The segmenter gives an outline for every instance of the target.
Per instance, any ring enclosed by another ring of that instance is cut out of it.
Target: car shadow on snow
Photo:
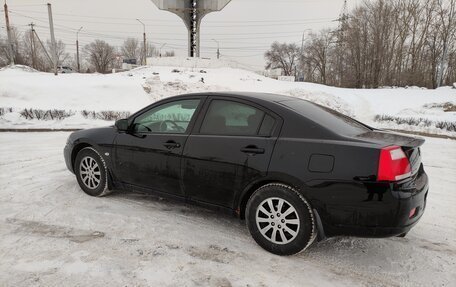
[[[181,216],[187,219],[202,221],[207,221],[212,226],[218,226],[222,228],[230,228],[230,232],[235,232],[240,234],[246,234],[247,230],[245,226],[245,222],[240,220],[228,213],[220,210],[206,208],[175,199],[169,198],[165,198],[151,194],[127,191],[115,191],[108,196],[111,200],[120,201],[127,204],[135,206],[140,206],[148,208],[152,208],[156,211],[167,213],[173,213],[174,216]]]
[[[137,192],[127,191],[115,191],[107,196],[112,199],[121,200],[128,203],[133,204],[144,206],[149,206],[154,207],[161,211],[172,212],[189,215],[212,215],[217,216],[221,215],[227,218],[233,217],[228,214],[214,210],[187,203],[176,199],[169,198],[165,198],[157,195]]]
[[[393,254],[398,254],[398,252],[413,251],[417,248],[422,248],[431,251],[449,252],[454,253],[445,243],[438,243],[416,238],[402,238],[398,237],[384,238],[363,238],[339,236],[339,237],[330,238],[320,242],[315,242],[302,254],[305,258],[307,254],[322,256],[326,254],[334,255],[338,253],[343,253],[344,257],[350,254],[344,254],[349,251],[354,256],[371,256],[373,252],[381,251],[383,254],[385,249]],[[172,199],[144,193],[121,191],[116,191],[109,195],[110,200],[111,199],[132,205],[136,205],[153,208],[156,211],[169,212],[178,215],[183,215],[187,218],[201,219],[209,221],[215,226],[220,225],[221,221],[224,223],[222,228],[228,227],[234,230],[240,235],[244,235],[248,232],[245,226],[245,221],[237,218],[228,213],[199,206]]]
[[[437,243],[414,237],[413,229],[409,238],[383,238],[379,239],[371,238],[339,237],[331,238],[321,242],[315,242],[307,250],[300,254],[288,257],[284,260],[290,260],[300,263],[310,262],[323,267],[336,275],[348,272],[363,281],[383,285],[397,285],[397,282],[406,282],[410,279],[411,273],[424,272],[429,269],[429,258],[443,256],[456,256],[455,251],[449,246],[443,243]],[[175,200],[147,194],[121,191],[110,194],[109,199],[137,206],[152,208],[156,211],[182,216],[183,220],[198,223],[195,229],[207,225],[211,226],[215,231],[228,234],[251,246],[239,250],[230,243],[229,248],[225,246],[209,245],[207,250],[196,252],[194,246],[188,246],[190,255],[202,258],[215,258],[215,262],[226,260],[219,260],[217,256],[207,255],[209,251],[213,253],[236,253],[251,258],[256,257],[263,252],[250,237],[244,221],[239,220],[231,215]],[[263,251],[264,258],[282,261],[281,257]],[[439,263],[434,266],[430,267],[438,267]]]

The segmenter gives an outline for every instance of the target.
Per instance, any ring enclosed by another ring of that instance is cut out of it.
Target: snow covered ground
[[[456,141],[428,138],[423,150],[423,160],[432,184],[427,210],[421,221],[406,238],[374,239],[337,238],[312,246],[306,253],[290,257],[278,257],[265,252],[254,243],[245,227],[233,218],[199,208],[139,194],[117,193],[105,198],[92,199],[81,192],[73,175],[66,170],[61,153],[68,133],[0,133],[0,268],[0,286],[60,286],[71,281],[71,285],[186,286],[202,285],[219,286],[327,286],[337,285],[358,286],[449,286],[456,281],[456,195]],[[280,82],[244,70],[229,68],[208,69],[175,67],[149,67],[118,74],[67,74],[56,76],[17,66],[0,70],[0,108],[6,108],[0,116],[0,128],[84,128],[108,125],[113,122],[83,117],[80,111],[122,111],[133,112],[159,99],[188,92],[225,91],[250,91],[280,93],[307,99],[332,108],[377,127],[400,129],[456,136],[456,132],[435,128],[435,122],[456,122],[456,112],[445,112],[442,106],[446,103],[456,105],[456,90],[448,87],[435,90],[415,88],[391,88],[372,90],[339,89],[316,84]],[[25,108],[64,110],[72,115],[62,120],[28,120],[19,114]],[[376,114],[402,118],[421,118],[431,122],[414,125],[374,121]]]
[[[372,239],[336,238],[311,246],[309,250],[297,256],[281,257],[265,252],[251,238],[245,226],[236,219],[196,207],[144,195],[118,192],[104,198],[91,198],[80,190],[74,177],[65,167],[62,152],[68,133],[53,132],[49,133],[0,133],[0,286],[335,286],[453,286],[456,281],[456,154],[456,141],[428,137],[422,151],[424,164],[430,178],[430,188],[427,209],[422,219],[406,238]]]
[[[68,132],[48,133],[0,133],[0,286],[124,285],[130,286],[334,286],[454,286],[456,277],[456,141],[429,138],[422,149],[425,168],[430,177],[430,191],[426,213],[420,222],[406,238],[375,239],[337,238],[313,245],[306,253],[290,257],[280,257],[267,253],[255,244],[244,225],[233,218],[196,207],[144,195],[118,192],[105,198],[90,198],[80,190],[74,177],[64,166],[62,151]],[[159,99],[189,92],[224,91],[250,91],[280,93],[307,99],[337,110],[376,127],[389,128],[456,136],[456,131],[437,128],[435,124],[442,121],[456,124],[456,111],[444,111],[443,104],[456,105],[456,90],[448,87],[432,90],[416,88],[390,88],[371,90],[340,89],[316,84],[283,82],[267,78],[245,70],[229,68],[208,69],[175,67],[149,67],[118,74],[67,74],[56,76],[16,66],[0,70],[0,129],[51,128],[84,128],[109,125],[112,121],[86,118],[80,112],[119,111],[133,112]],[[19,114],[24,108],[64,110],[72,115],[61,120],[27,120]],[[419,124],[374,121],[377,115],[404,118],[422,119]]]
[[[218,91],[253,91],[286,94],[310,100],[337,110],[375,127],[400,129],[456,136],[456,131],[436,128],[435,124],[440,121],[444,121],[456,124],[456,111],[445,112],[442,104],[449,103],[456,106],[456,89],[445,87],[435,90],[422,89],[414,87],[406,88],[365,89],[361,90],[335,88],[317,84],[285,82],[267,78],[245,70],[229,68],[208,69],[161,66],[142,67],[129,72],[103,75],[97,74],[64,74],[56,77],[52,74],[38,72],[19,66],[0,69],[0,107],[13,108],[13,112],[8,112],[0,117],[0,128],[83,128],[113,124],[112,122],[86,119],[81,114],[81,110],[96,111],[108,110],[133,112],[161,98],[191,92]],[[25,108],[71,110],[74,115],[63,120],[27,120],[18,113]],[[416,124],[398,124],[391,121],[374,122],[375,115],[385,115],[402,118],[421,118],[429,121]]]

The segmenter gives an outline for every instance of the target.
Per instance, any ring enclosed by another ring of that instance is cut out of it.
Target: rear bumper
[[[323,227],[327,237],[342,235],[364,237],[390,237],[406,233],[412,229],[418,222],[424,213],[426,206],[426,202],[429,189],[428,178],[424,170],[420,176],[411,180],[402,183],[369,185],[367,198],[356,204],[349,206],[340,206],[336,209],[333,209],[329,217],[334,222],[323,222]],[[416,210],[412,216],[410,212]],[[339,217],[342,213],[345,217]],[[368,192],[373,190],[373,193]]]
[[[362,237],[371,237],[380,238],[396,236],[408,232],[417,224],[424,212],[425,206],[425,201],[417,200],[406,200],[406,202],[402,202],[400,212],[404,214],[397,216],[396,223],[391,226],[363,226],[343,225],[339,225],[328,229],[332,231],[328,236],[344,235]],[[417,214],[413,218],[409,219],[408,213],[417,206]]]

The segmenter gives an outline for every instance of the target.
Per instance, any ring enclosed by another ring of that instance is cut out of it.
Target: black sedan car
[[[418,221],[424,212],[428,190],[428,179],[421,162],[420,147],[425,140],[374,129],[335,111],[304,100],[281,95],[252,93],[204,93],[178,96],[159,101],[122,120],[117,121],[115,126],[78,131],[71,134],[64,150],[65,159],[68,169],[74,173],[82,190],[91,196],[103,196],[116,189],[150,192],[228,211],[245,220],[252,236],[259,245],[270,252],[281,255],[291,255],[306,249],[315,239],[343,235],[367,237],[384,237],[405,235]]]

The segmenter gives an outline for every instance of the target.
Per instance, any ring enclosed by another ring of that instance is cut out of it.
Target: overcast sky
[[[75,52],[76,30],[83,25],[83,29],[79,35],[80,47],[96,39],[102,39],[115,46],[120,46],[127,37],[142,38],[143,26],[134,19],[139,18],[146,24],[147,39],[159,47],[166,43],[163,50],[174,50],[178,56],[187,56],[187,31],[182,21],[174,14],[160,10],[149,0],[116,1],[112,0],[8,0],[10,15],[10,23],[23,32],[30,28],[28,24],[34,21],[39,37],[45,39],[49,37],[46,2],[52,3],[56,38],[64,41],[67,45],[67,50],[72,56]],[[285,42],[295,42],[300,45],[303,32],[309,29],[315,32],[323,28],[338,26],[333,20],[338,19],[344,0],[232,0],[222,11],[209,14],[203,20],[201,28],[201,57],[215,57],[217,45],[213,38],[219,42],[222,57],[244,63],[249,69],[260,70],[264,67],[264,52],[274,40]],[[348,0],[349,9],[361,3],[362,0]],[[5,36],[5,24],[2,10],[1,35]]]

